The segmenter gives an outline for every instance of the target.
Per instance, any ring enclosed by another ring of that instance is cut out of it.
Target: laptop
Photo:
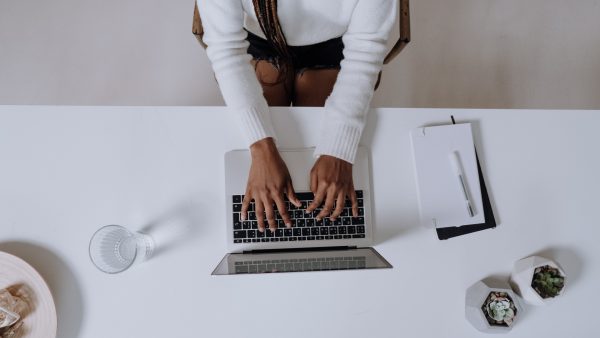
[[[249,150],[234,150],[225,154],[225,187],[226,195],[227,247],[229,251],[214,270],[212,275],[229,275],[259,273],[393,268],[373,247],[374,229],[371,220],[371,184],[368,151],[363,147],[359,147],[353,169],[353,180],[357,195],[359,207],[359,217],[352,217],[350,202],[346,201],[343,214],[334,221],[326,217],[319,221],[315,218],[321,208],[308,215],[305,210],[314,197],[310,190],[309,173],[315,161],[313,154],[315,148],[281,150],[280,153],[289,170],[296,194],[302,203],[302,207],[297,208],[286,199],[286,204],[292,223],[292,229],[286,228],[277,212],[278,229],[273,233],[267,227],[263,233],[258,231],[254,203],[251,204],[246,221],[241,221],[240,213],[251,162]]]

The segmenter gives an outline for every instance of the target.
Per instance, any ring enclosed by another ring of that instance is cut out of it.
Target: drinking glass
[[[95,232],[90,241],[89,250],[90,257],[94,265],[100,270],[106,273],[113,274],[127,270],[130,266],[150,258],[154,249],[154,242],[151,236],[138,232],[133,232],[122,226],[118,225],[107,225]]]

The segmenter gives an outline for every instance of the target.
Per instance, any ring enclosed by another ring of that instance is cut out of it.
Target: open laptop
[[[234,150],[225,154],[227,241],[229,253],[222,260],[213,272],[213,275],[225,275],[255,273],[288,272],[357,269],[392,268],[389,263],[371,247],[374,235],[374,231],[371,220],[371,207],[369,157],[365,148],[359,147],[353,169],[353,178],[359,204],[359,217],[352,217],[350,204],[347,200],[342,216],[333,221],[327,218],[317,221],[315,217],[321,209],[316,210],[311,214],[305,214],[305,208],[312,202],[313,195],[310,191],[309,173],[315,161],[312,148],[279,151],[289,170],[297,196],[303,204],[301,208],[297,208],[286,199],[286,203],[292,222],[292,229],[286,228],[277,212],[278,229],[273,233],[267,228],[262,234],[258,231],[256,217],[252,202],[247,221],[240,221],[240,213],[251,162],[249,150]]]

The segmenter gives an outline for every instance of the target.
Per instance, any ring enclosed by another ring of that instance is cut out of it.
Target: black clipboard
[[[482,197],[482,202],[484,211],[485,219],[484,223],[475,224],[452,227],[436,228],[437,235],[440,240],[444,240],[455,237],[468,234],[479,231],[494,228],[497,226],[489,196],[485,183],[480,164],[477,154],[477,150],[475,149],[476,160],[479,178]],[[453,116],[451,115],[452,123],[456,124]]]

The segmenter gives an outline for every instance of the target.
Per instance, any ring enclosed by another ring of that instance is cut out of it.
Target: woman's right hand
[[[264,232],[265,226],[264,217],[265,213],[270,230],[274,232],[277,227],[275,212],[273,205],[275,204],[286,227],[291,228],[291,220],[288,214],[284,198],[285,193],[290,201],[297,207],[302,206],[295,194],[289,172],[285,164],[278,151],[272,138],[267,138],[258,141],[250,146],[252,161],[247,183],[247,187],[242,206],[241,215],[241,220],[247,220],[247,212],[252,200],[255,202],[255,210],[259,231]]]

